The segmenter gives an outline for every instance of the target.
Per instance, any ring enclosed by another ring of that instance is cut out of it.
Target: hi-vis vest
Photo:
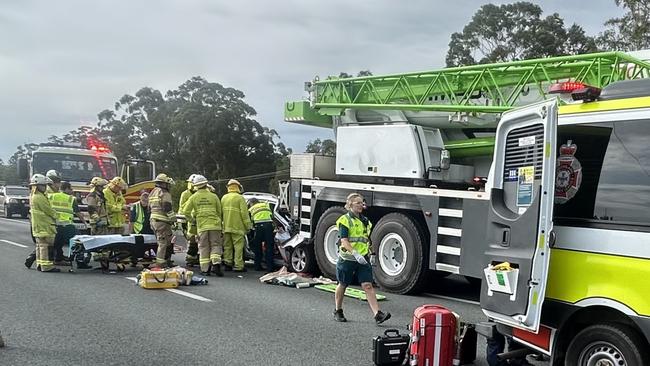
[[[73,207],[74,202],[75,198],[72,196],[62,192],[57,192],[49,195],[50,203],[53,209],[57,212],[58,216],[57,220],[57,224],[62,225],[68,225],[73,223],[74,214]]]
[[[250,207],[249,211],[253,221],[255,224],[267,222],[272,222],[272,212],[270,206],[267,202],[259,202]]]
[[[369,253],[369,243],[370,245],[369,237],[372,226],[372,223],[368,220],[367,226],[357,217],[349,212],[340,217],[336,222],[337,226],[342,225],[348,228],[348,240],[355,251],[362,255],[365,255]],[[339,246],[339,255],[342,259],[349,260],[355,260],[354,256],[343,248],[343,246]]]
[[[142,207],[140,202],[136,202],[134,206],[135,208],[136,215],[135,220],[133,223],[133,228],[135,233],[138,234],[142,231],[144,220],[144,211]]]

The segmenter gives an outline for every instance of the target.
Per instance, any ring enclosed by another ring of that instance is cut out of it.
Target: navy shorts
[[[337,281],[346,286],[353,284],[356,277],[359,283],[372,283],[373,281],[372,267],[370,264],[362,265],[355,261],[346,260],[339,258],[336,265]]]

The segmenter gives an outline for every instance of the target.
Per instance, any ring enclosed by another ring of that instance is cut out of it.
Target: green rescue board
[[[345,296],[355,298],[363,301],[367,301],[366,295],[364,291],[359,289],[348,287],[345,292]],[[336,289],[337,284],[321,284],[313,287],[321,290],[334,293]],[[387,297],[378,293],[376,295],[378,302],[386,299]]]

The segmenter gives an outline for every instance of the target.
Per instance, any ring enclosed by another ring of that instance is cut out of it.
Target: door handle
[[[554,230],[551,230],[549,234],[549,239],[548,244],[549,242],[549,247],[552,248],[555,246],[556,240],[556,232],[555,234]]]
[[[505,247],[509,246],[510,234],[510,229],[508,228],[504,228],[501,235],[501,241],[500,245]]]

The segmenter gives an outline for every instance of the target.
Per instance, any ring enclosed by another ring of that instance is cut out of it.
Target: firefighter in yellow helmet
[[[90,218],[91,235],[104,235],[108,233],[107,227],[108,223],[108,219],[106,209],[105,199],[103,191],[104,187],[109,183],[106,179],[99,177],[94,177],[90,182],[92,189],[85,199],[87,205]]]
[[[243,252],[245,244],[245,234],[252,229],[252,225],[249,214],[245,198],[241,194],[243,187],[236,179],[230,179],[227,184],[228,193],[223,196],[221,200],[223,215],[224,253],[223,261],[227,270],[233,269],[237,272],[245,272],[243,257]]]
[[[196,191],[187,201],[183,207],[182,214],[188,217],[192,216],[196,220],[198,235],[198,247],[199,253],[201,274],[205,275],[209,275],[211,266],[214,274],[221,277],[223,273],[221,269],[221,258],[223,251],[222,224],[222,212],[221,203],[217,195],[211,192],[207,186],[208,181],[203,175],[194,175],[192,184]]]
[[[56,233],[56,221],[58,217],[57,213],[51,206],[46,194],[47,185],[53,181],[41,174],[34,174],[30,180],[30,184],[32,191],[30,198],[30,206],[31,220],[33,235],[36,240],[36,257],[37,269],[43,272],[60,272],[60,269],[54,267],[53,259],[50,255],[50,249],[53,245]]]
[[[197,240],[197,233],[196,222],[192,219],[191,215],[187,215],[187,222],[182,225],[183,232],[188,242],[188,244],[185,261],[188,266],[199,265],[199,250]],[[187,189],[182,192],[179,201],[179,212],[183,212],[183,207],[188,200],[196,191],[196,190],[192,183],[197,174],[191,174],[187,180]]]
[[[126,201],[122,194],[122,190],[126,190],[127,186],[123,179],[120,177],[114,177],[103,190],[108,221],[108,228],[107,230],[109,234],[123,234],[124,232],[125,221]]]
[[[151,191],[149,201],[151,209],[151,226],[157,238],[158,246],[156,258],[156,264],[161,267],[168,267],[171,263],[171,255],[173,251],[171,240],[173,235],[172,226],[175,223],[176,219],[172,204],[172,197],[170,191],[171,186],[175,184],[172,178],[161,172],[155,179],[155,188]]]

